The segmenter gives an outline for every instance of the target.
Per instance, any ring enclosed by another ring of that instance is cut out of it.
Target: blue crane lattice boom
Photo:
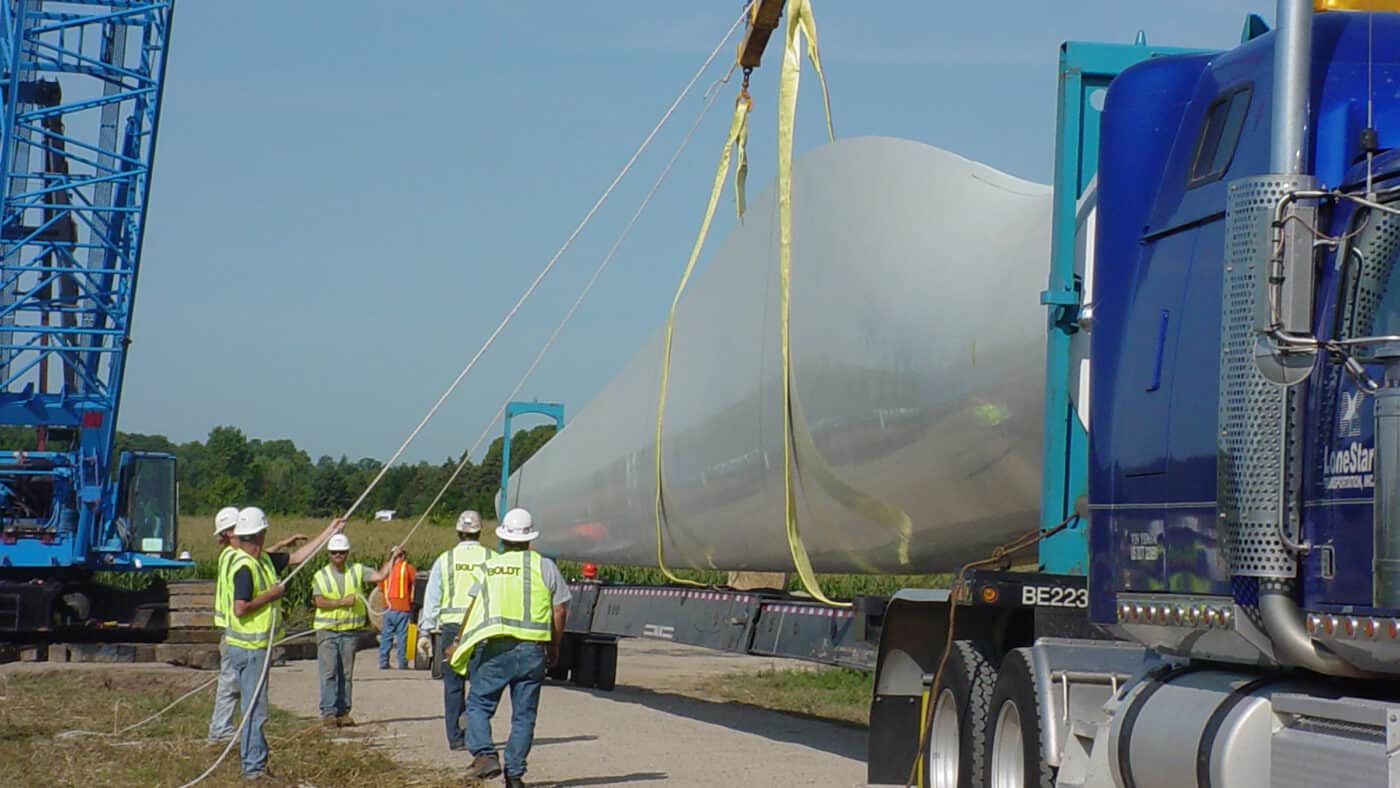
[[[113,438],[134,297],[171,21],[172,2],[47,2],[8,0],[0,6],[0,59],[3,63],[4,140],[0,150],[0,354],[0,424],[84,428],[83,446],[98,451],[103,466]]]

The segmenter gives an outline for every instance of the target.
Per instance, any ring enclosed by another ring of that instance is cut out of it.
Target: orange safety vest
[[[416,572],[412,564],[401,558],[391,566],[387,577],[381,582],[381,591],[390,610],[407,612],[411,610],[414,583]]]

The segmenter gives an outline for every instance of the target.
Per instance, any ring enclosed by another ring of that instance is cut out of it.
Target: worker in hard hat
[[[239,508],[229,505],[219,510],[215,517],[215,536],[221,549],[217,561],[213,615],[214,627],[227,628],[227,618],[232,599],[232,588],[227,573],[228,567],[239,549],[234,543],[233,533],[238,520]],[[235,733],[234,716],[238,695],[236,675],[226,654],[226,644],[220,642],[220,666],[213,711],[208,731],[208,740],[212,743],[231,739]]]
[[[240,698],[243,719],[240,752],[243,776],[254,779],[266,776],[268,751],[263,729],[267,714],[266,679],[266,661],[283,625],[279,601],[285,592],[277,575],[288,563],[302,563],[343,527],[344,519],[334,520],[320,535],[289,556],[271,553],[264,548],[269,523],[265,513],[259,507],[246,507],[238,512],[233,531],[237,551],[233,553],[224,574],[231,589],[225,613],[226,627],[222,643],[223,656],[234,676]]]
[[[214,627],[226,629],[228,613],[232,602],[232,588],[228,570],[231,561],[239,550],[234,532],[240,509],[234,506],[225,506],[215,515],[215,532],[216,540],[221,549],[217,561],[213,610]],[[220,643],[220,668],[213,711],[208,732],[208,740],[212,743],[226,741],[235,735],[234,715],[239,695],[237,682],[229,661],[225,656],[225,644]],[[286,546],[307,539],[303,534],[296,534],[268,548],[268,553],[274,553]]]
[[[482,522],[479,512],[467,510],[460,513],[455,528],[459,542],[436,559],[431,569],[419,622],[420,632],[436,632],[439,643],[449,643],[457,637],[468,601],[466,594],[472,573],[496,554],[480,542]],[[462,721],[466,706],[466,685],[464,676],[444,667],[442,673],[445,733],[450,749],[459,751],[468,749]],[[419,649],[431,655],[431,645],[424,639],[420,639]]]
[[[540,691],[548,666],[557,662],[571,590],[553,561],[530,549],[539,534],[528,511],[519,508],[508,511],[496,530],[502,552],[476,571],[467,593],[470,599],[459,636],[444,649],[453,672],[471,675],[467,704],[467,742],[474,759],[467,771],[467,778],[486,778],[501,773],[503,767],[493,744],[490,723],[504,690],[510,689],[512,712],[510,735],[504,751],[505,784],[509,788],[523,787],[526,760],[532,745]]]
[[[402,549],[396,546],[389,557],[377,571],[363,564],[349,562],[350,541],[344,533],[337,533],[328,540],[327,548],[330,562],[313,576],[314,605],[316,609],[313,626],[316,632],[318,664],[320,683],[320,711],[323,723],[330,727],[355,725],[351,716],[353,676],[359,633],[368,621],[363,589],[385,579],[394,560],[402,557]]]

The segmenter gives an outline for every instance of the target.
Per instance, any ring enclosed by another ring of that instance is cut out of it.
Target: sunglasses
[[[348,551],[328,551],[330,555],[335,556],[344,556],[348,554]]]

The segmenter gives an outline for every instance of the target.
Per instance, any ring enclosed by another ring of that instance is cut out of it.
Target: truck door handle
[[[1145,389],[1149,392],[1157,391],[1160,387],[1165,348],[1170,312],[1166,309],[1162,309],[1160,313],[1160,319],[1154,358],[1153,371],[1150,385]]]

